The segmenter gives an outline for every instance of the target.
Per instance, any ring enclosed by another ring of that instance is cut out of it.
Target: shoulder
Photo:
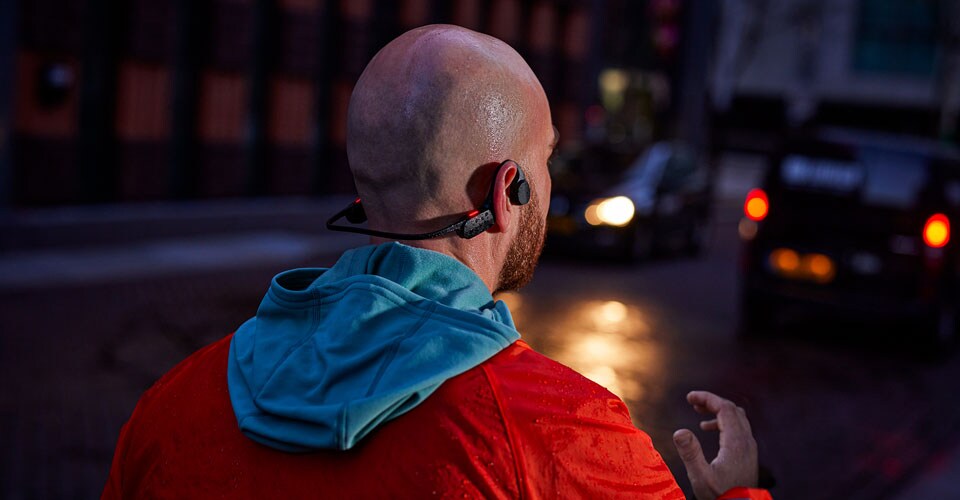
[[[127,424],[132,438],[139,441],[155,438],[158,433],[184,432],[183,426],[192,427],[210,419],[218,419],[230,413],[226,371],[232,333],[195,352],[179,363],[160,378],[141,396]]]
[[[536,352],[523,342],[516,342],[482,366],[495,394],[525,487],[534,496],[613,497],[640,495],[646,498],[683,498],[674,478],[647,434],[634,426],[626,406],[618,397],[568,367]]]
[[[574,370],[535,351],[522,341],[518,341],[483,365],[496,390],[504,396],[509,396],[507,402],[513,411],[524,412],[574,414],[570,416],[600,416],[606,419],[612,419],[632,426],[627,408],[617,396]]]
[[[236,434],[225,422],[230,422],[230,409],[226,383],[226,365],[232,334],[191,354],[163,376],[141,396],[130,418],[123,428],[116,447],[113,463],[104,497],[123,496],[123,492],[143,491],[155,478],[164,477],[161,473],[183,466],[156,468],[157,463],[170,464],[168,457],[182,457],[181,452],[190,448],[191,440],[208,439],[212,432]]]
[[[226,390],[226,370],[228,354],[233,333],[198,350],[176,365],[159,379],[155,383],[141,398],[138,406],[149,402],[157,398],[162,398],[165,394],[182,391],[189,391]]]

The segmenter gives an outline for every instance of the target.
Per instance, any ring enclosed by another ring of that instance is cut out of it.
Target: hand
[[[703,431],[719,431],[720,448],[717,457],[707,464],[699,440],[689,429],[678,429],[673,436],[675,445],[684,464],[695,495],[699,500],[714,499],[733,487],[755,487],[758,480],[758,461],[757,446],[744,410],[730,401],[706,391],[692,391],[687,396],[688,401],[698,413],[716,415],[714,419],[704,421],[699,424]]]

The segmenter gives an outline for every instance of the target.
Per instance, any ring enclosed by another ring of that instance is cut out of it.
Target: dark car
[[[564,171],[556,175],[548,222],[548,250],[615,257],[631,260],[644,258],[658,252],[679,251],[694,253],[701,249],[709,215],[711,191],[708,166],[693,149],[681,144],[663,142],[654,144],[625,168],[617,172],[603,172],[604,163],[578,157],[569,160]]]
[[[960,155],[955,149],[936,142],[833,128],[790,143],[771,163],[760,186],[748,194],[739,231],[743,241],[741,293],[741,330],[748,335],[768,334],[786,309],[816,308],[857,318],[906,319],[912,330],[937,345],[954,340],[957,332],[958,266],[958,242],[951,235],[952,224],[960,219]]]

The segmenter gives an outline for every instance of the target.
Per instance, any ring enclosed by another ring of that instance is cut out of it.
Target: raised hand
[[[716,416],[700,423],[700,428],[705,431],[719,431],[719,453],[710,463],[706,462],[699,440],[689,429],[678,429],[673,436],[675,445],[684,464],[695,495],[700,500],[713,500],[732,487],[754,487],[758,480],[758,469],[757,446],[744,410],[732,402],[707,391],[692,391],[687,396],[688,401],[698,413]]]

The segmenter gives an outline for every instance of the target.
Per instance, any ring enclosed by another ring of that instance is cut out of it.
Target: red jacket
[[[297,454],[281,452],[252,441],[241,434],[227,393],[226,374],[230,335],[187,358],[146,392],[122,430],[103,498],[422,498],[434,496],[449,498],[606,498],[617,497],[678,499],[684,496],[648,436],[633,426],[624,403],[615,396],[570,369],[535,352],[520,340],[484,363],[446,382],[422,404],[378,429],[349,451],[325,451]]]

